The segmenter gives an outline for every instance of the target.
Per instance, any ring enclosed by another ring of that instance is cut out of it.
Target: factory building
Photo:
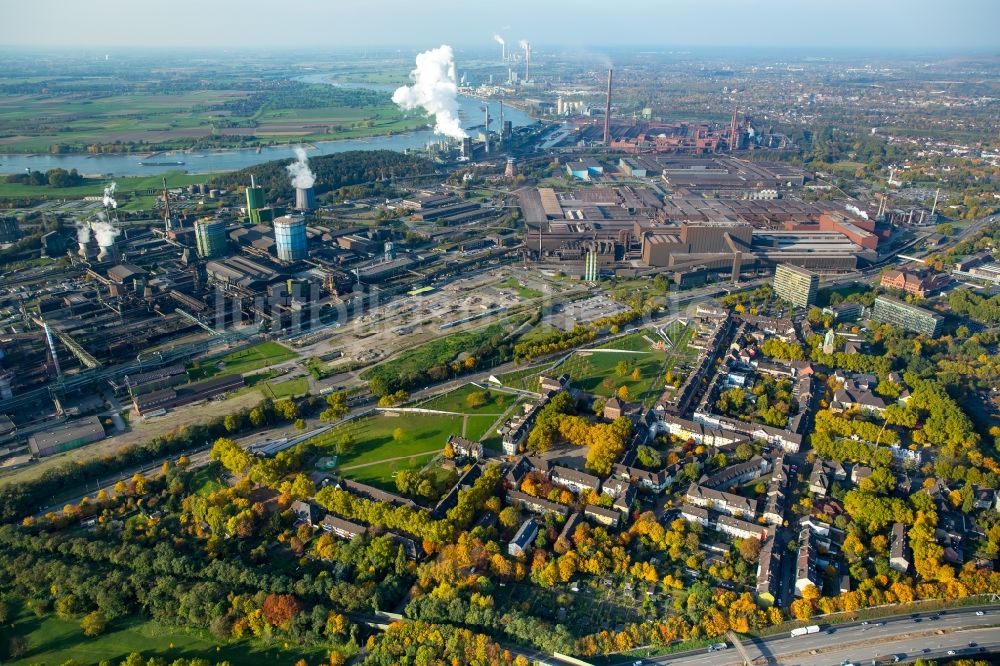
[[[588,275],[587,260],[596,258],[602,274],[638,275],[669,270],[674,281],[686,287],[708,280],[713,273],[725,273],[734,281],[744,274],[760,274],[784,263],[819,273],[838,273],[856,270],[859,260],[874,261],[878,254],[870,248],[880,239],[873,222],[832,208],[827,204],[813,204],[790,199],[763,200],[692,197],[660,197],[651,190],[621,187],[591,187],[569,192],[556,192],[551,188],[525,189],[518,193],[526,225],[524,252],[527,257],[576,276]],[[795,185],[800,174],[783,172],[776,165],[766,183],[783,177]],[[626,157],[626,168],[641,172],[649,157]],[[822,231],[818,220],[829,212],[823,224],[831,231]],[[578,164],[582,174],[583,162],[566,165],[572,171]]]
[[[293,262],[305,259],[308,253],[305,217],[292,215],[287,215],[274,220],[274,230],[278,260],[285,262]]]
[[[236,256],[218,261],[209,261],[206,265],[206,272],[210,278],[223,285],[230,285],[248,289],[261,289],[281,276],[279,272],[264,264],[241,256]]]
[[[940,335],[943,323],[942,317],[926,309],[915,306],[895,298],[883,295],[876,298],[872,310],[872,318],[877,322],[893,324],[914,332],[933,337]]]
[[[226,222],[220,219],[203,219],[195,222],[194,228],[198,255],[203,258],[212,258],[224,255],[228,247],[228,240],[226,234]]]
[[[603,175],[604,169],[600,163],[592,159],[581,159],[573,162],[567,163],[566,168],[568,175],[580,180],[588,181],[596,177]]]
[[[797,307],[804,308],[814,304],[819,285],[819,275],[810,271],[793,265],[781,264],[776,267],[774,279],[774,289],[778,297]]]
[[[86,418],[67,423],[48,430],[36,433],[28,438],[29,449],[33,456],[40,458],[67,451],[92,442],[106,438],[105,431],[99,416],[91,416]]]

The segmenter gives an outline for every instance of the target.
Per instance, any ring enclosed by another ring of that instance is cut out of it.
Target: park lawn
[[[228,661],[235,666],[250,666],[267,662],[292,663],[298,658],[322,658],[323,651],[318,649],[307,652],[294,651],[246,640],[229,642],[220,641],[200,632],[166,626],[153,621],[134,618],[120,619],[112,623],[103,635],[90,638],[84,636],[77,620],[66,620],[50,615],[39,618],[27,611],[18,615],[12,630],[8,625],[0,630],[0,639],[5,647],[12,635],[27,635],[29,645],[28,652],[20,659],[3,661],[7,665],[27,666],[31,664],[58,665],[73,659],[79,666],[93,666],[106,659],[118,663],[132,652],[139,652],[145,657],[163,657],[167,663],[179,658],[203,658],[212,663]]]
[[[307,378],[303,377],[299,377],[281,382],[266,382],[261,385],[261,392],[266,397],[277,399],[302,396],[309,392],[309,383]]]
[[[216,491],[228,487],[217,474],[215,465],[209,465],[198,469],[193,476],[191,486],[192,490],[199,495],[206,496]]]
[[[573,387],[604,397],[611,397],[623,385],[628,387],[631,401],[639,401],[654,385],[659,388],[659,383],[664,372],[667,356],[664,352],[655,351],[648,353],[578,352],[568,359],[560,368],[560,372],[570,375]],[[642,376],[636,381],[628,374],[619,377],[614,370],[620,361],[626,361],[631,368],[639,367]],[[604,378],[610,378],[614,384],[611,388],[604,386]]]
[[[675,322],[666,328],[666,333],[672,341],[674,346],[668,352],[672,357],[695,358],[698,356],[698,350],[691,348],[688,344],[692,338],[695,331],[694,327],[677,322]]]
[[[646,337],[654,341],[661,339],[655,332],[645,330],[633,333],[602,344],[597,347],[603,349],[613,349],[631,351],[652,351],[652,346]]]
[[[344,433],[349,433],[355,440],[354,450],[339,457],[339,463],[341,467],[381,461],[388,459],[441,451],[450,435],[462,433],[463,416],[410,413],[399,413],[398,416],[380,414],[351,421],[308,441],[321,449],[330,448],[321,455],[334,455],[333,446]],[[398,427],[401,431],[401,438],[397,442],[392,435]]]
[[[392,492],[397,491],[394,479],[394,474],[399,471],[406,470],[417,470],[421,468],[439,452],[431,451],[414,455],[408,458],[380,463],[340,472],[342,476],[351,480],[380,488]]]
[[[476,407],[469,406],[468,398],[471,394],[483,392],[483,389],[471,383],[444,394],[437,396],[419,404],[419,408],[432,409],[467,414],[493,414],[498,415],[504,412],[515,397],[509,394],[496,391],[488,391],[488,397],[483,405]]]
[[[189,366],[187,370],[188,376],[191,381],[210,378],[220,374],[242,374],[271,365],[293,359],[298,356],[295,352],[275,342],[264,342],[257,345],[202,361],[198,366]]]
[[[477,416],[468,416],[466,425],[465,438],[474,441],[478,441],[482,440],[489,430],[491,425],[498,420],[499,415],[479,415]]]
[[[534,366],[501,374],[497,378],[503,386],[523,390],[536,392],[539,390],[538,377],[551,370],[553,365],[552,363]],[[558,375],[558,370],[555,371]]]

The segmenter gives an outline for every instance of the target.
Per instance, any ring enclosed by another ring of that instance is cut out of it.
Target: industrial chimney
[[[525,54],[525,72],[524,81],[526,85],[530,80],[529,75],[530,58],[531,48],[529,43],[525,41],[523,45]]]
[[[309,211],[315,209],[316,205],[315,194],[313,188],[309,187],[310,188],[296,188],[296,209],[303,211]]]
[[[490,149],[490,143],[489,128],[490,120],[489,107],[488,102],[485,107],[485,123],[484,127],[485,149],[485,154],[489,155]]]
[[[606,146],[610,145],[611,138],[610,131],[610,122],[612,93],[613,69],[609,68],[608,75],[606,106],[604,124],[604,142]]]

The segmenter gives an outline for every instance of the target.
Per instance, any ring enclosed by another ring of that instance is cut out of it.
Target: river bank
[[[83,174],[94,177],[145,176],[179,170],[191,174],[204,174],[233,171],[269,161],[291,157],[293,143],[273,146],[210,150],[183,150],[138,154],[0,154],[0,174],[18,173],[28,170],[46,171],[53,168],[76,169]],[[311,155],[323,155],[356,150],[391,150],[403,152],[421,148],[442,139],[429,128],[396,134],[354,139],[337,139],[306,144]],[[489,106],[491,119],[499,119],[499,101],[487,101],[460,95],[458,100],[463,126],[468,130],[482,126],[485,105]],[[514,127],[521,127],[536,123],[534,119],[522,111],[504,104],[504,119],[510,121]],[[330,85],[343,85],[331,80],[329,74],[312,74],[298,79],[326,83]],[[384,91],[393,87],[379,84],[362,85],[351,84],[356,87]],[[153,161],[163,164],[147,165],[145,161]]]

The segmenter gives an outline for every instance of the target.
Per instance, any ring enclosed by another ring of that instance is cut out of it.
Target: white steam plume
[[[456,139],[464,138],[468,136],[461,126],[458,111],[456,75],[452,48],[446,44],[416,55],[416,68],[410,73],[414,84],[410,86],[401,86],[394,92],[392,100],[404,110],[423,108],[426,112],[435,116],[435,132]]]
[[[78,243],[82,246],[88,244],[91,238],[91,228],[87,223],[81,222],[77,222],[76,225]]]
[[[288,173],[291,178],[293,187],[303,189],[307,189],[313,187],[316,179],[308,164],[308,160],[306,150],[301,146],[296,146],[294,150],[297,160],[286,167]]]
[[[492,37],[497,43],[503,46],[505,43],[504,39],[500,36],[500,35],[496,34]]]
[[[526,51],[530,49],[530,47],[529,42],[525,39],[520,39],[519,44],[520,48]]]
[[[97,216],[98,218],[96,222],[91,222],[90,227],[97,241],[99,247],[105,247],[113,245],[116,237],[120,234],[120,230],[114,227],[108,220],[102,211],[98,211]]]
[[[102,202],[106,209],[117,209],[117,202],[113,197],[116,187],[116,182],[113,181],[104,189]]]

